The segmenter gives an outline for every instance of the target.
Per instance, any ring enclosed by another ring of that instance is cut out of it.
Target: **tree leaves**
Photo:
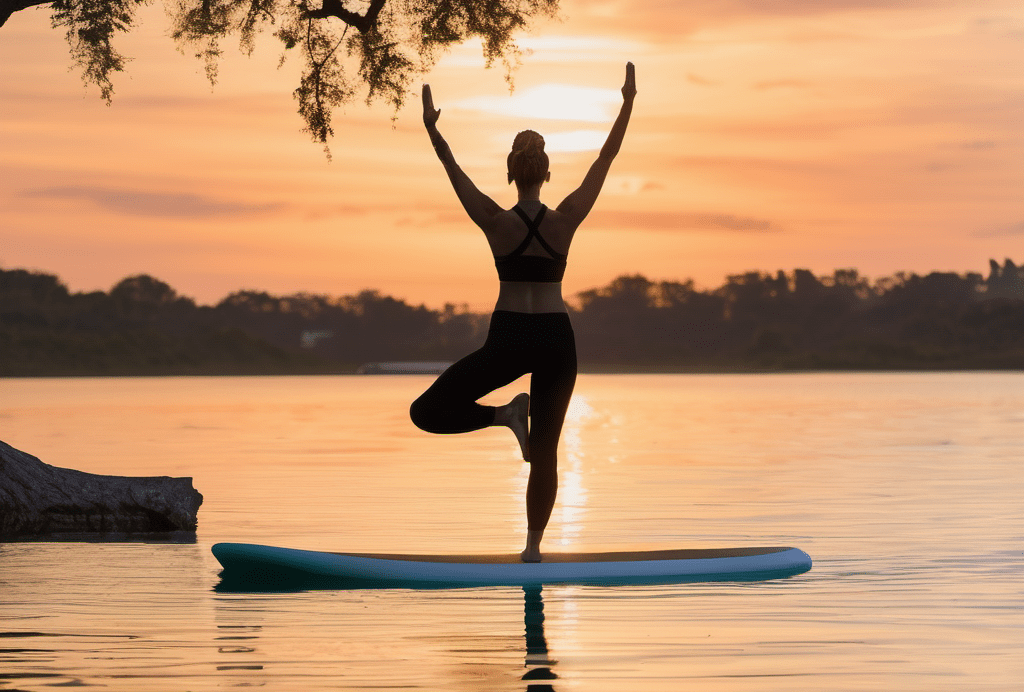
[[[53,28],[65,28],[73,60],[83,71],[83,79],[88,83],[94,83],[100,88],[101,98],[110,103],[113,93],[111,72],[122,72],[128,59],[113,48],[111,38],[117,32],[126,32],[132,28],[136,9],[145,0],[58,0],[52,4],[54,12],[51,20]]]
[[[334,132],[331,119],[333,112],[363,92],[366,103],[383,102],[398,112],[407,97],[414,77],[429,70],[451,46],[473,39],[481,40],[487,67],[500,60],[504,64],[508,81],[522,57],[513,35],[540,17],[556,15],[559,0],[318,0],[316,5],[307,0],[167,0],[172,39],[203,62],[210,83],[216,83],[222,40],[236,37],[241,50],[249,55],[255,48],[258,34],[272,27],[284,50],[283,59],[301,45],[302,75],[294,93],[306,133],[326,147]],[[129,58],[118,52],[112,44],[117,34],[133,30],[137,8],[149,0],[53,0],[53,28],[65,28],[73,60],[81,68],[86,84],[97,84],[102,98],[109,103],[114,93],[113,74],[124,70]]]

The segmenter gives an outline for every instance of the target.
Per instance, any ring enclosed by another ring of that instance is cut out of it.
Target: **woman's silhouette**
[[[517,436],[525,460],[531,462],[527,493],[528,536],[523,561],[541,561],[539,547],[557,492],[557,445],[577,373],[574,335],[560,291],[570,241],[596,201],[611,164],[619,150],[630,116],[635,93],[634,65],[627,63],[621,110],[598,157],[580,186],[551,211],[539,199],[542,185],[551,179],[542,136],[529,130],[517,134],[507,161],[509,183],[516,182],[519,202],[510,210],[504,210],[479,190],[457,164],[450,149],[436,127],[441,110],[435,110],[429,85],[423,87],[423,119],[432,143],[467,214],[484,232],[493,254],[500,281],[500,289],[484,346],[449,367],[411,407],[411,418],[420,429],[435,433],[461,433],[496,425],[509,427]],[[509,404],[495,407],[475,403],[481,397],[527,373],[531,373],[530,394],[518,394]]]

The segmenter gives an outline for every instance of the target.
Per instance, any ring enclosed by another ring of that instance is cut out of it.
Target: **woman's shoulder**
[[[523,226],[523,219],[517,210],[521,210],[528,219],[536,219],[542,208],[545,212],[541,220],[541,227],[558,226],[564,225],[568,220],[566,216],[555,208],[539,202],[520,202],[500,214],[501,221],[518,228]]]
[[[553,243],[555,247],[564,252],[567,248],[576,230],[576,226],[567,215],[555,209],[539,203],[534,203],[530,205],[518,205],[529,219],[536,219],[542,208],[545,210],[538,227],[538,232],[545,241]],[[512,229],[512,235],[520,239],[526,227],[522,217],[512,208],[506,218],[511,221],[507,228]]]
[[[523,232],[526,227],[523,216],[529,219],[536,219],[543,206],[544,213],[539,226],[540,232],[545,236],[552,235],[563,236],[567,234],[570,238],[576,227],[571,227],[569,218],[558,210],[541,204],[529,202],[525,204],[521,203],[500,212],[494,216],[488,226],[482,229],[489,235],[521,237]]]
[[[570,218],[565,214],[552,207],[547,207],[540,226],[541,231],[548,234],[554,233],[563,236],[571,237],[576,229],[576,225],[572,223]]]

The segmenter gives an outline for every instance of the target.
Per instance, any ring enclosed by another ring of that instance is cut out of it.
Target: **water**
[[[793,544],[813,555],[815,568],[805,575],[768,582],[625,587],[559,586],[530,591],[505,587],[427,591],[399,589],[250,594],[216,591],[219,568],[208,548],[217,541],[249,541],[316,549],[391,552],[494,552],[519,550],[525,531],[522,502],[526,476],[510,432],[495,429],[459,436],[427,436],[407,422],[407,405],[432,379],[418,376],[0,380],[0,438],[51,463],[99,473],[192,476],[204,497],[196,543],[0,543],[0,690],[48,690],[71,685],[116,690],[218,690],[242,686],[271,689],[552,690],[1021,690],[1024,674],[1024,376],[1018,373],[581,376],[563,437],[560,494],[545,541],[546,550],[610,550]],[[516,386],[489,398],[508,400]]]

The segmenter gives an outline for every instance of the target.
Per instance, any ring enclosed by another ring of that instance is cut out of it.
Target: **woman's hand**
[[[431,91],[428,84],[424,84],[422,89],[423,117],[424,124],[428,129],[435,125],[440,115],[440,110],[434,108]]]
[[[626,69],[626,76],[624,84],[621,91],[625,101],[632,101],[636,94],[635,77],[635,68],[632,62],[627,62]]]

